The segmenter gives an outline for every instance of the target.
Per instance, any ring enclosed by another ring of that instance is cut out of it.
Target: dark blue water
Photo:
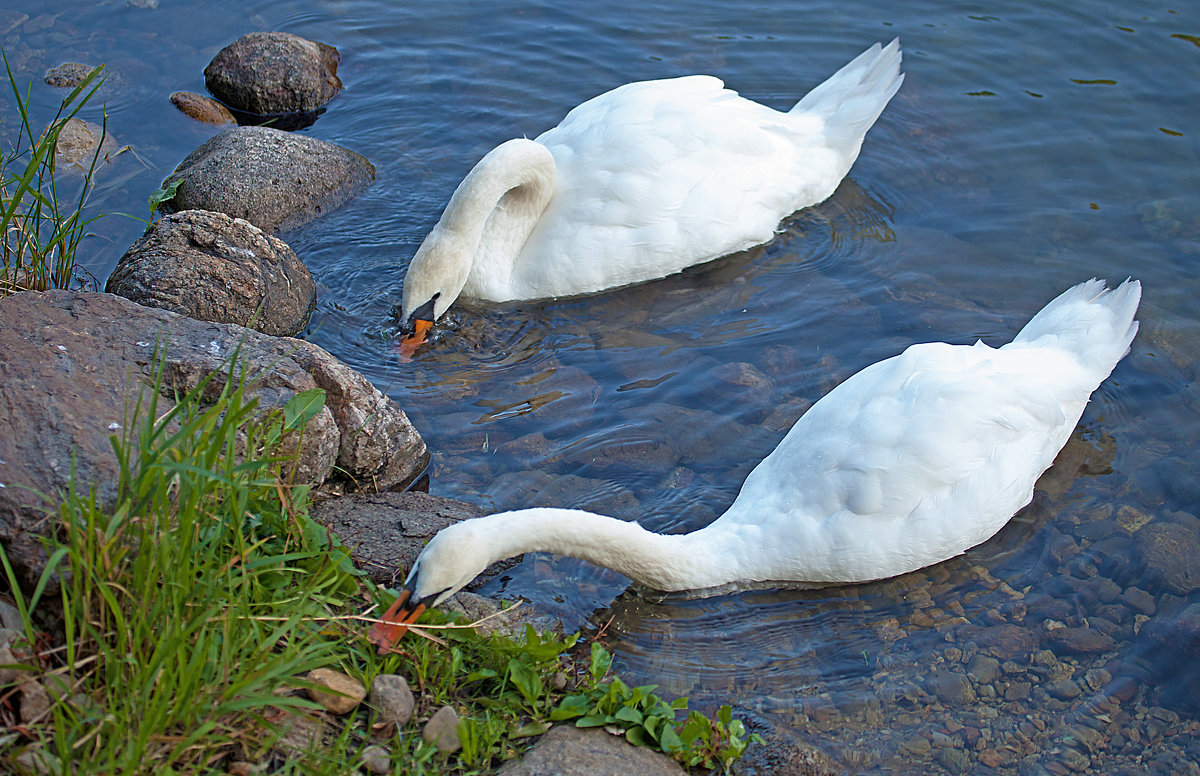
[[[214,131],[178,114],[166,97],[175,90],[204,91],[202,70],[216,51],[244,32],[281,29],[337,46],[346,89],[306,133],[355,149],[377,165],[377,182],[351,205],[285,237],[322,283],[309,337],[364,373],[407,410],[433,450],[430,491],[499,509],[536,504],[582,506],[671,531],[700,527],[725,510],[746,475],[809,405],[846,376],[919,340],[1003,342],[1060,289],[1094,276],[1143,281],[1142,329],[1131,353],[1092,399],[1067,462],[1050,472],[1034,508],[968,556],[893,582],[823,591],[761,591],[701,600],[650,601],[622,594],[626,580],[573,560],[532,556],[488,592],[525,596],[560,613],[573,626],[610,622],[604,634],[625,673],[708,703],[730,700],[820,744],[855,768],[888,773],[962,772],[940,749],[962,751],[968,770],[1012,772],[1024,756],[1050,763],[1069,743],[1063,726],[1116,692],[1096,671],[1136,680],[1138,690],[1101,724],[1104,744],[1082,749],[1086,769],[1108,773],[1150,750],[1187,753],[1196,726],[1190,668],[1171,663],[1171,629],[1200,598],[1162,591],[1133,560],[1131,530],[1142,518],[1191,526],[1199,509],[1196,373],[1200,351],[1200,177],[1200,12],[1185,3],[1109,2],[975,4],[867,2],[640,2],[588,7],[564,3],[206,2],[144,10],[120,3],[9,3],[0,14],[0,38],[20,82],[34,81],[34,106],[48,118],[62,94],[39,83],[43,70],[64,61],[106,62],[112,75],[103,92],[110,134],[134,149],[101,175],[92,201],[97,210],[145,214],[145,199],[179,160]],[[595,297],[479,308],[456,306],[441,341],[408,364],[396,363],[393,340],[405,266],[463,174],[499,141],[542,133],[579,102],[627,81],[702,72],[720,76],[746,96],[783,109],[869,44],[901,37],[907,81],[873,129],[849,178],[828,202],[792,217],[772,244],[668,279]],[[989,685],[1001,695],[956,708],[931,695],[926,676],[939,668],[962,672],[999,624],[1031,633],[1035,649],[1004,656],[1017,667]],[[143,226],[108,217],[86,243],[87,267],[101,282]],[[1112,624],[1113,648],[1074,656],[1051,640],[1051,629]],[[1023,697],[1005,697],[1044,649],[1057,660]],[[1056,700],[1041,689],[1062,674],[1085,687],[1076,699]],[[1107,595],[1111,587],[1149,591],[1149,615]],[[1156,741],[1145,730],[1156,709],[1177,716]]]

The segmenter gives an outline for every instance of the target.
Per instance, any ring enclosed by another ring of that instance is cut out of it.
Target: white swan
[[[934,343],[913,345],[901,354],[869,366],[836,387],[805,413],[772,453],[750,473],[734,503],[713,524],[689,534],[654,534],[635,524],[578,510],[531,508],[467,520],[440,531],[421,552],[405,582],[416,614],[462,588],[492,562],[534,550],[577,557],[619,572],[644,585],[661,590],[701,589],[742,581],[860,582],[901,574],[951,558],[988,539],[1032,498],[1034,484],[1068,439],[1092,393],[1127,352],[1139,325],[1133,318],[1140,299],[1140,284],[1130,279],[1112,291],[1094,279],[1067,290],[1038,313],[1010,343],[999,348]],[[413,620],[400,613],[403,595],[385,619]],[[371,635],[396,636],[395,626],[380,626]]]
[[[882,48],[877,43],[807,94],[787,113],[739,97],[715,77],[701,75],[626,84],[571,109],[560,125],[535,138],[508,140],[483,157],[457,188],[439,220],[411,260],[404,282],[401,319],[412,336],[401,348],[411,354],[433,324],[459,296],[495,302],[582,294],[653,279],[769,241],[783,217],[828,198],[856,160],[865,134],[901,85],[899,39]]]

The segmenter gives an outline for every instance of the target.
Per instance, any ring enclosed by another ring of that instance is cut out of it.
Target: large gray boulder
[[[148,396],[154,379],[156,347],[164,350],[159,413],[170,407],[176,392],[187,391],[209,375],[224,368],[236,348],[254,384],[250,392],[264,408],[280,407],[296,394],[317,387],[326,391],[326,406],[305,427],[295,472],[298,481],[319,484],[336,476],[342,488],[402,489],[416,479],[429,461],[425,445],[400,408],[374,388],[367,379],[316,346],[300,340],[268,336],[236,325],[202,322],[169,312],[145,307],[111,294],[52,291],[16,294],[0,300],[0,419],[0,542],[26,582],[39,576],[45,558],[37,539],[53,528],[45,509],[54,507],[73,476],[85,493],[90,486],[104,505],[115,499],[118,467],[109,439],[129,422],[126,413],[140,397]]]
[[[263,127],[237,127],[215,135],[187,156],[163,182],[164,188],[180,180],[174,198],[163,204],[166,209],[177,211],[192,209],[216,211],[246,220],[268,233],[299,227],[344,204],[367,187],[375,178],[375,168],[366,158],[348,149],[314,138]]]
[[[278,32],[257,32],[244,35],[217,53],[204,72],[207,87],[213,95],[230,107],[251,114],[266,115],[315,111],[333,98],[343,86],[336,73],[341,56],[335,48],[288,33]]]
[[[276,336],[293,336],[305,330],[315,305],[316,286],[310,272],[286,243],[243,220],[212,211],[188,210],[161,218],[125,252],[107,281],[106,290],[146,306],[168,310],[200,320],[243,325]]]

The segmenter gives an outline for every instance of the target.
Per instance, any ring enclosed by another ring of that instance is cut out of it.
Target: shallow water
[[[1200,17],[1194,8],[1141,2],[1009,3],[995,9],[962,4],[859,2],[650,2],[606,4],[602,13],[563,3],[443,3],[218,1],[145,9],[123,4],[9,2],[0,13],[0,38],[20,83],[33,81],[36,110],[48,119],[63,93],[39,83],[43,70],[65,61],[106,62],[112,75],[103,92],[110,134],[135,149],[99,176],[93,208],[142,215],[146,197],[180,160],[214,131],[177,113],[166,96],[176,90],[204,91],[202,69],[217,50],[246,31],[283,29],[338,47],[345,90],[306,133],[362,152],[378,167],[376,184],[349,206],[285,237],[318,278],[320,299],[308,337],[361,371],[405,408],[433,450],[430,491],[499,509],[538,504],[586,507],[671,532],[701,527],[725,510],[746,475],[811,403],[848,375],[919,340],[1002,343],[1059,290],[1093,276],[1143,281],[1142,328],[1130,354],[1097,392],[1063,461],[1047,474],[1036,502],[987,544],[935,568],[886,582],[822,590],[763,590],[696,600],[631,596],[622,577],[569,559],[532,556],[484,592],[525,596],[577,626],[601,627],[623,673],[706,705],[728,700],[759,720],[800,734],[858,771],[888,773],[1014,772],[1027,756],[1051,772],[1185,772],[1196,759],[1199,674],[1193,666],[1200,596],[1171,594],[1138,562],[1131,533],[1148,520],[1198,528],[1198,411],[1200,202],[1196,173],[1200,131]],[[792,217],[772,244],[660,281],[596,297],[454,310],[437,344],[400,365],[393,348],[404,267],[460,178],[483,153],[510,136],[536,136],[582,100],[627,81],[700,72],[717,74],[746,96],[782,109],[872,42],[901,36],[907,82],[874,127],[850,176],[828,202]],[[86,266],[101,282],[143,226],[108,217],[85,243]],[[1112,639],[1099,645],[1061,639],[1062,629],[1086,626]],[[9,138],[15,121],[7,100],[0,121]]]

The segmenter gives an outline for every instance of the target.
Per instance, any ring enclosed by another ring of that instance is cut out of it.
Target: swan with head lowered
[[[470,582],[492,562],[535,550],[570,556],[618,571],[644,586],[665,591],[709,588],[741,582],[852,583],[895,576],[949,559],[990,538],[1032,498],[1035,483],[1068,440],[1091,395],[1125,355],[1139,326],[1134,317],[1140,298],[1140,284],[1130,279],[1111,291],[1098,279],[1067,289],[1030,320],[1010,343],[996,349],[987,345],[919,344],[859,371],[814,404],[767,457],[748,476],[737,498],[724,514],[705,528],[686,534],[660,535],[633,523],[574,509],[530,508],[466,520],[441,530],[420,553],[407,578],[405,591],[383,619],[399,624],[374,626],[370,636],[385,647],[428,605],[435,605]]]
[[[583,294],[663,277],[688,267],[771,241],[781,218],[829,198],[856,160],[865,135],[901,84],[899,41],[883,47],[876,43],[783,113],[743,98],[712,76],[700,75],[627,84],[589,100],[571,110],[560,124],[535,138],[508,140],[484,156],[457,187],[441,217],[411,259],[404,282],[401,317],[407,336],[400,348],[409,356],[424,340],[433,323],[460,297],[496,302]]]

